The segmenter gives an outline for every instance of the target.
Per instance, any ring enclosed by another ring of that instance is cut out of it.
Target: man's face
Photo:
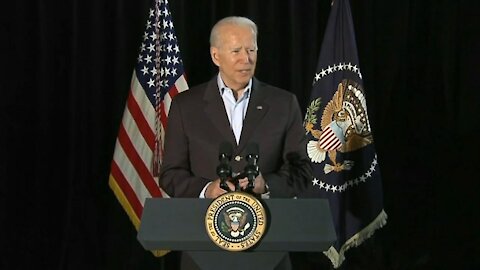
[[[254,34],[251,28],[245,26],[231,25],[224,25],[220,30],[217,45],[211,47],[211,54],[212,60],[219,68],[221,77],[226,85],[233,90],[243,89],[254,75],[257,57],[257,46]]]

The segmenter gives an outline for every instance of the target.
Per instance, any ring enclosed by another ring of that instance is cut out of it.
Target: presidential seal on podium
[[[225,250],[232,251],[241,251],[249,249],[256,245],[261,239],[265,233],[267,222],[266,210],[262,204],[257,198],[250,194],[245,192],[236,191],[226,193],[213,200],[207,209],[205,220],[206,231],[212,241],[219,247]]]

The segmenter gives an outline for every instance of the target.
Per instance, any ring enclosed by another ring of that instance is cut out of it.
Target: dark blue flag
[[[366,98],[358,58],[352,17],[348,0],[334,0],[325,32],[311,94],[311,99],[305,117],[304,125],[309,139],[307,150],[314,172],[314,179],[310,190],[304,196],[325,198],[329,200],[337,237],[336,243],[325,252],[335,268],[339,267],[345,259],[345,253],[348,249],[359,245],[379,228],[386,224],[387,216],[383,208],[383,195],[380,170],[367,110]]]

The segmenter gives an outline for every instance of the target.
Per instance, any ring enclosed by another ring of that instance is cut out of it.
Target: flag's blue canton
[[[140,47],[140,52],[135,69],[139,82],[145,90],[150,101],[155,108],[157,87],[159,87],[161,101],[171,88],[179,77],[184,73],[182,61],[180,55],[180,50],[178,46],[172,20],[171,14],[168,8],[168,0],[157,2],[156,10],[150,8],[149,17],[146,24],[146,29],[143,36],[143,41]],[[156,50],[156,46],[159,46],[159,50]],[[159,64],[157,61],[161,59]]]

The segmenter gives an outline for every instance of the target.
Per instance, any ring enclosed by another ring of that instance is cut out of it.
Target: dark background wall
[[[0,110],[0,269],[168,269],[164,259],[157,259],[142,249],[136,238],[136,232],[107,185],[111,158],[149,6],[149,0],[87,1],[18,1],[2,6],[0,20],[1,41]],[[479,2],[450,0],[398,1],[352,0],[351,4],[368,107],[383,175],[385,206],[389,221],[363,249],[351,252],[355,259],[348,269],[479,269],[479,179],[479,90],[477,85],[480,41],[478,16]],[[194,85],[210,78],[216,72],[208,53],[209,29],[217,19],[229,15],[245,15],[256,21],[260,29],[257,77],[295,93],[305,111],[330,5],[330,0],[171,1],[170,5],[189,84]]]

